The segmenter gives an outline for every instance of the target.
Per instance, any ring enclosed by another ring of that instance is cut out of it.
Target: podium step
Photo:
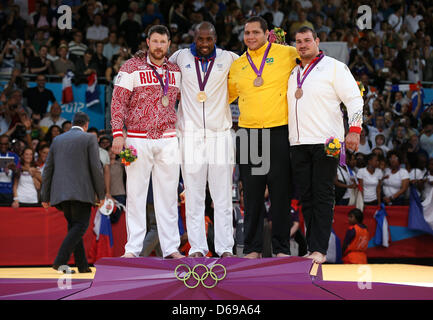
[[[249,300],[303,300],[318,299],[322,300],[339,299],[337,296],[315,285],[312,281],[321,279],[321,265],[315,272],[315,276],[310,275],[313,260],[297,257],[250,259],[233,257],[225,258],[199,258],[165,259],[148,257],[146,258],[105,258],[98,261],[96,265],[97,272],[90,288],[69,296],[65,299],[72,300],[102,299],[129,300]]]

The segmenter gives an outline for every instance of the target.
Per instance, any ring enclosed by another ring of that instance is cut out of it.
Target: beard
[[[165,51],[161,49],[157,49],[153,50],[149,50],[149,54],[156,60],[160,60],[164,58],[166,55],[167,51]]]

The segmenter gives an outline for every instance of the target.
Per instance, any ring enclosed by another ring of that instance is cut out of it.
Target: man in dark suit
[[[95,135],[86,133],[89,125],[89,116],[82,112],[77,112],[74,117],[72,129],[54,139],[44,168],[41,195],[42,204],[44,208],[54,206],[63,212],[68,223],[68,233],[61,246],[53,265],[54,269],[58,270],[61,265],[64,273],[76,273],[66,266],[71,254],[74,253],[75,261],[80,273],[91,272],[86,257],[82,237],[88,228],[92,206],[95,202],[95,193],[103,206],[104,200],[104,180],[101,163],[99,159],[99,147]]]

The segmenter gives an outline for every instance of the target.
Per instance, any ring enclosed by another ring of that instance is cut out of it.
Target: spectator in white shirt
[[[132,1],[131,3],[130,1],[129,9],[133,11],[133,20],[137,22],[141,27],[142,23],[142,19],[141,16],[138,12],[139,10],[139,6],[137,2],[136,1]],[[120,21],[118,25],[119,26],[128,19],[128,11],[124,11],[121,16]]]
[[[90,44],[100,41],[104,42],[108,41],[109,29],[105,26],[102,25],[102,18],[100,14],[96,14],[94,17],[94,25],[90,26],[87,30],[86,37]]]
[[[387,205],[406,205],[407,203],[405,196],[409,186],[409,174],[406,169],[400,167],[401,163],[401,159],[397,152],[391,150],[388,154],[388,161],[389,167],[385,169],[383,181],[383,195],[384,193],[383,202]]]
[[[370,140],[368,138],[369,131],[367,127],[364,125],[361,127],[363,128],[360,135],[360,141],[359,146],[358,153],[361,153],[365,155],[369,154],[371,152],[372,144]]]
[[[409,14],[405,17],[405,21],[404,21],[408,28],[408,30],[412,35],[412,36],[416,33],[419,28],[419,24],[418,26],[419,21],[423,19],[423,15],[418,14],[416,5],[412,4],[409,8]]]
[[[120,46],[117,42],[117,36],[116,32],[110,32],[109,37],[109,42],[104,45],[103,54],[106,57],[110,67],[111,64],[112,56],[116,54],[119,54]]]
[[[34,155],[32,147],[26,147],[23,152],[21,160],[21,167],[18,171],[18,173],[14,180],[13,190],[14,196],[14,200],[12,204],[12,208],[17,208],[21,205],[36,205],[39,201],[38,196],[38,192],[41,188],[42,178],[41,173],[34,163]]]
[[[433,123],[426,123],[423,128],[422,133],[419,140],[420,140],[420,144],[421,148],[425,150],[430,156],[433,155]]]
[[[402,18],[403,12],[403,6],[399,6],[401,7],[397,8],[396,12],[390,15],[388,19],[388,23],[390,24],[391,28],[394,32],[399,32],[401,27],[403,23],[403,16]]]
[[[421,58],[421,54],[419,50],[414,50],[409,52],[409,58],[406,62],[407,68],[408,81],[412,83],[416,83],[420,81],[423,81],[423,71],[426,64],[425,60]]]
[[[357,176],[359,184],[362,190],[364,202],[365,205],[380,205],[381,193],[381,180],[383,176],[382,172],[379,168],[379,163],[377,154],[372,153],[367,156],[367,166],[364,168],[362,168],[358,171]]]
[[[281,27],[281,25],[284,19],[284,13],[279,10],[280,6],[280,4],[279,0],[275,0],[272,4],[271,11],[270,11],[273,15],[273,23],[275,27]]]
[[[428,177],[428,172],[426,168],[427,164],[427,157],[423,154],[417,154],[416,157],[410,159],[409,163],[409,175],[410,185],[414,185],[417,190],[418,195],[422,198],[424,188]]]
[[[298,1],[303,9],[309,9],[313,7],[311,6],[313,6],[311,1],[307,0],[298,0],[297,3]]]

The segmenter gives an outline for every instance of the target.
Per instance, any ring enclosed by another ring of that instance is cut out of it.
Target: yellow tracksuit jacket
[[[264,83],[261,87],[255,87],[252,81],[257,77],[249,63],[245,53],[234,62],[231,66],[228,78],[229,100],[230,103],[239,97],[238,103],[240,112],[239,121],[239,127],[250,128],[271,128],[288,124],[288,107],[287,98],[288,80],[291,72],[296,64],[297,52],[294,47],[276,44],[272,44],[271,48],[268,54],[262,76]],[[254,51],[248,51],[258,71],[268,43],[267,41],[262,47]]]

